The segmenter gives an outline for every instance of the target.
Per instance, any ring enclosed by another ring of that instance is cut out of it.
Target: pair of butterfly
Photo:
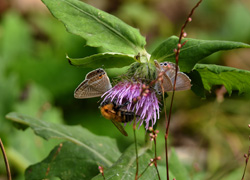
[[[95,97],[99,97],[104,93],[110,89],[112,88],[112,86],[106,72],[101,68],[92,71],[87,74],[84,81],[76,88],[74,93],[74,97],[78,99],[82,99]],[[155,87],[156,91],[161,92],[163,91],[161,87],[162,85],[165,93],[173,90],[175,76],[176,70],[176,66],[174,63],[168,62],[159,63],[155,60],[154,62],[156,67],[156,74],[158,75],[159,73],[164,72],[162,77],[163,79],[162,84],[161,86],[161,82],[156,82]],[[177,67],[177,76],[175,89],[176,91],[189,90],[191,87],[191,81],[187,75],[179,71],[179,67]]]
[[[75,98],[82,99],[96,97],[100,96],[107,91],[112,88],[112,86],[106,72],[100,68],[90,72],[86,75],[85,80],[75,89],[74,96]],[[105,100],[100,106],[101,113],[103,117],[112,121],[112,122],[118,129],[123,135],[127,136],[127,132],[125,131],[123,127],[120,123],[124,123],[132,121],[136,115],[134,112],[127,111],[126,107],[129,102],[121,105],[117,105],[115,101],[111,102],[109,100]],[[160,93],[162,92],[162,87],[164,90],[164,92],[172,91],[173,89],[176,71],[176,67],[174,63],[167,62],[159,63],[155,60],[154,62],[156,67],[156,74],[159,75],[159,73],[163,72],[162,80],[161,82],[157,81],[155,85],[155,89]],[[175,90],[177,91],[188,90],[191,88],[190,80],[187,75],[179,71],[179,67],[177,67],[177,74]]]

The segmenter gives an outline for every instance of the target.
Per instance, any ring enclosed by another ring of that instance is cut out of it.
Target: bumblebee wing
[[[128,136],[127,132],[126,132],[121,124],[111,119],[112,122],[123,135]]]
[[[102,95],[103,93],[104,92],[100,92],[95,89],[91,86],[90,86],[88,82],[89,80],[87,79],[85,80],[75,89],[74,93],[74,97],[78,99],[83,99],[87,98],[98,97]]]

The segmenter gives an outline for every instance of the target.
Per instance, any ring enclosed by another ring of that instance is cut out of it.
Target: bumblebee
[[[118,129],[123,135],[128,136],[127,132],[125,131],[123,127],[120,123],[124,123],[129,122],[133,120],[135,116],[135,113],[133,112],[128,111],[124,108],[131,102],[127,102],[118,106],[115,102],[117,100],[115,100],[111,102],[110,100],[107,100],[100,104],[100,110],[103,117],[112,121],[112,122]]]

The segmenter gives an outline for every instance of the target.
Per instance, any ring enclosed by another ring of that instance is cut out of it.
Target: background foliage
[[[132,128],[129,124],[126,128],[130,137],[125,138],[106,120],[100,114],[98,108],[98,98],[83,100],[77,100],[73,98],[73,91],[82,80],[90,69],[82,69],[70,66],[65,57],[65,53],[74,58],[89,56],[98,52],[103,52],[102,48],[89,48],[80,37],[67,33],[63,25],[50,15],[45,6],[38,0],[33,1],[25,0],[1,0],[0,5],[0,126],[0,135],[5,145],[15,179],[24,179],[24,171],[29,165],[39,162],[46,157],[54,146],[59,144],[60,140],[52,140],[46,141],[34,135],[30,129],[23,132],[15,129],[10,121],[6,120],[5,115],[11,111],[21,112],[46,121],[71,125],[81,125],[95,134],[116,138],[119,149],[122,153],[133,141]],[[193,179],[220,179],[233,180],[242,175],[244,159],[243,154],[247,151],[249,131],[247,125],[250,120],[249,105],[249,94],[243,94],[238,97],[238,92],[232,92],[231,96],[224,94],[224,90],[217,86],[213,86],[210,92],[206,92],[207,99],[202,100],[192,92],[178,92],[175,97],[173,119],[171,127],[171,143],[174,147],[179,158],[186,168]],[[138,28],[148,41],[147,48],[152,50],[159,44],[168,37],[179,34],[180,27],[192,6],[197,1],[173,0],[121,0],[117,1],[111,0],[97,0],[86,2],[115,15],[134,27]],[[212,0],[203,2],[194,15],[192,23],[185,29],[189,37],[209,40],[214,39],[238,41],[250,44],[250,2],[225,0],[220,1]],[[250,52],[246,49],[217,53],[203,60],[202,63],[212,63],[234,67],[241,69],[250,70]],[[158,154],[163,156],[164,151],[163,144],[163,138],[158,138]],[[5,178],[5,170],[2,158],[0,158],[0,178]],[[160,132],[159,136],[163,137],[164,120],[160,119],[158,126]],[[144,132],[142,128],[138,132],[139,143],[144,141]],[[109,75],[116,76],[116,71]],[[210,89],[209,84],[206,89]]]

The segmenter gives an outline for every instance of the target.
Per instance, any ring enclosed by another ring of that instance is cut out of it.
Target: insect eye
[[[98,73],[101,71],[98,69],[97,72]]]
[[[169,64],[165,62],[164,65],[165,66],[167,66]]]
[[[160,63],[161,67],[163,64],[164,63]]]

